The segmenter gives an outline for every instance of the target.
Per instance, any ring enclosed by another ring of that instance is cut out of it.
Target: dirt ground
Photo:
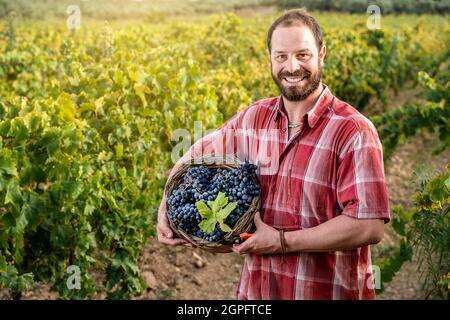
[[[149,247],[143,252],[141,262],[141,268],[143,271],[143,276],[149,286],[146,293],[143,294],[141,298],[146,299],[214,299],[225,300],[234,299],[243,258],[235,253],[215,254],[198,249],[182,247],[171,248],[160,244],[153,240]]]

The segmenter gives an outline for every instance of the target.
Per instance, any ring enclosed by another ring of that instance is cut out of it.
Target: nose
[[[287,68],[286,68],[288,72],[293,73],[298,70],[300,69],[300,64],[298,60],[295,56],[296,55],[290,55],[287,62]]]

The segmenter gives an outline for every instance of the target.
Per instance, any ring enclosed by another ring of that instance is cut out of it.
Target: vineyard
[[[200,137],[193,133],[200,122],[203,135],[208,130],[217,128],[234,114],[257,100],[279,94],[271,78],[265,45],[265,34],[276,13],[247,17],[229,13],[182,17],[155,22],[83,20],[80,30],[68,30],[65,20],[22,20],[10,13],[0,21],[0,289],[5,289],[11,298],[19,298],[37,282],[49,283],[61,299],[87,299],[102,291],[110,299],[127,299],[140,296],[146,287],[138,263],[141,252],[155,235],[156,215],[169,169],[173,166],[173,151],[184,138],[191,144]],[[370,118],[377,128],[384,148],[385,164],[389,168],[391,155],[409,139],[422,135],[432,136],[435,155],[444,152],[450,147],[449,60],[450,27],[446,16],[385,16],[381,30],[366,29],[367,15],[320,13],[316,16],[323,30],[328,53],[325,62],[323,81],[335,95],[353,105]],[[383,285],[393,279],[404,262],[416,255],[426,269],[425,287],[430,297],[449,298],[450,286],[450,224],[449,215],[450,183],[450,161],[449,166],[410,189],[416,191],[414,199],[405,199],[409,205],[394,208],[392,227],[398,241],[385,252],[378,253],[375,263],[380,266]],[[389,99],[408,87],[423,93],[421,100],[394,107]],[[71,277],[68,266],[78,266],[81,277],[79,290],[71,290],[67,284]],[[177,133],[181,128],[187,131],[182,137]]]

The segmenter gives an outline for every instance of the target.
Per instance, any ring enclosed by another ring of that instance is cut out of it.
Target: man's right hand
[[[164,194],[158,211],[157,232],[157,237],[159,242],[163,244],[171,245],[173,246],[180,245],[193,246],[189,242],[183,239],[179,238],[174,238],[174,233],[170,227],[169,222],[167,217],[167,213],[166,200]]]

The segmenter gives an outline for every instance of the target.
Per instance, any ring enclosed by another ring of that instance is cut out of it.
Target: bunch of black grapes
[[[201,230],[198,226],[202,219],[195,205],[196,201],[201,201],[206,202],[215,200],[219,192],[223,192],[228,198],[228,202],[238,202],[237,206],[224,221],[230,228],[234,228],[236,223],[242,215],[246,212],[254,197],[260,194],[260,188],[258,183],[252,178],[255,174],[256,166],[246,161],[237,168],[233,169],[217,168],[219,169],[209,169],[205,166],[194,166],[189,168],[180,185],[172,193],[167,199],[168,211],[168,216],[176,225],[187,233],[191,235],[199,237],[211,242],[220,242],[225,234],[217,225],[212,234],[207,234]]]

